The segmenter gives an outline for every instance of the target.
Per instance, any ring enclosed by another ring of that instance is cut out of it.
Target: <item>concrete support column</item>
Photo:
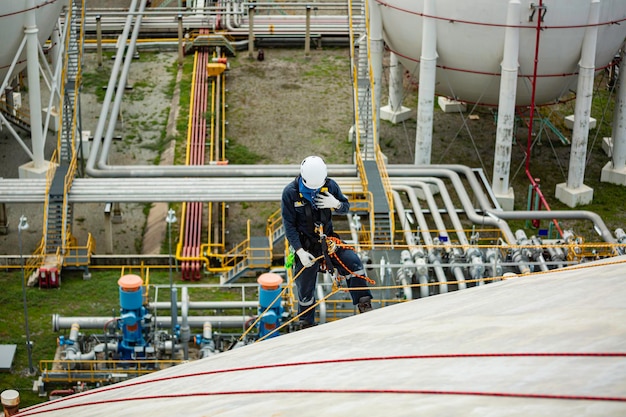
[[[123,214],[121,208],[121,206],[119,202],[115,202],[113,203],[112,214],[112,222],[118,224],[123,222]]]
[[[97,15],[96,18],[96,24],[97,46],[97,63],[99,68],[102,67],[103,62],[102,49],[102,38],[101,19],[101,15]]]
[[[593,189],[583,184],[585,169],[590,117],[593,94],[593,87],[595,68],[595,57],[597,38],[600,7],[600,0],[591,0],[588,24],[583,41],[579,70],[575,110],[575,115],[567,182],[556,185],[556,195],[557,199],[572,208],[590,203],[593,198]]]
[[[368,1],[370,19],[369,42],[369,50],[371,62],[371,67],[374,84],[373,98],[374,111],[376,116],[375,125],[376,126],[374,139],[375,143],[379,143],[379,129],[378,129],[380,118],[380,100],[382,88],[382,68],[384,47],[382,17],[380,11],[380,5],[374,1]]]
[[[306,9],[306,17],[305,38],[305,47],[304,45],[305,51],[305,56],[307,59],[310,55],[310,33],[311,11],[311,6],[307,4]]]
[[[8,233],[8,219],[7,214],[6,207],[5,203],[0,203],[0,234],[3,235],[7,235]]]
[[[36,171],[47,170],[47,165],[44,160],[44,143],[42,123],[42,115],[38,50],[39,52],[38,29],[36,22],[36,10],[34,0],[27,0],[26,5],[26,23],[24,32],[27,40],[27,67],[31,129],[32,149],[33,155],[32,168]]]
[[[601,175],[601,181],[621,185],[626,185],[626,44],[623,44],[621,54],[621,60],[617,91],[613,116],[611,161],[603,167]]]
[[[410,117],[411,110],[409,108],[402,106],[403,94],[403,66],[399,63],[397,55],[393,52],[390,53],[389,76],[389,104],[380,108],[380,118],[396,124],[406,120]]]
[[[508,6],[507,21],[503,57],[501,65],[501,76],[494,161],[492,187],[496,198],[504,210],[513,210],[514,204],[514,193],[513,188],[509,186],[509,182],[512,148],[515,123],[515,108],[518,71],[520,10],[520,0],[510,0]]]
[[[249,24],[248,43],[248,58],[254,59],[254,15],[255,9],[254,5],[250,5],[248,9]]]
[[[112,203],[106,203],[104,210],[104,223],[105,249],[105,254],[113,254],[113,239],[112,220],[111,216],[112,212]]]
[[[179,67],[182,67],[184,62],[183,43],[183,19],[182,14],[179,14],[177,18],[178,22],[178,63]]]
[[[435,0],[424,0],[424,7],[423,26],[420,64],[419,85],[417,115],[417,121],[415,155],[415,165],[429,165],[431,162],[432,140],[435,88],[437,55],[436,48],[437,43],[436,30],[436,19],[429,17],[435,15]]]

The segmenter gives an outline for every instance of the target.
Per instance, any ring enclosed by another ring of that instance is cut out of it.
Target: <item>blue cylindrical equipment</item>
[[[283,313],[281,293],[283,289],[279,288],[283,281],[280,275],[273,273],[264,273],[258,277],[257,281],[260,285],[259,296],[259,312],[260,316],[259,337],[274,337],[280,334],[277,332],[270,333],[278,326]]]
[[[143,281],[138,275],[125,275],[118,280],[121,312],[118,325],[122,331],[122,340],[118,349],[121,359],[136,359],[145,356],[145,350],[146,342],[143,336],[142,320],[146,314],[146,310],[143,306]]]

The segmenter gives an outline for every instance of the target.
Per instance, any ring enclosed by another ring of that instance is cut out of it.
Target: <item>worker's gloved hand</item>
[[[327,192],[325,192],[317,195],[315,199],[315,204],[317,208],[330,209],[337,209],[341,206],[341,202],[331,194]]]
[[[300,260],[300,261],[305,268],[312,266],[315,262],[315,257],[310,253],[302,248],[301,248],[296,251],[296,253]]]

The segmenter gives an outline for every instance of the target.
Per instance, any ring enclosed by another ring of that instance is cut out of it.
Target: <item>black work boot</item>
[[[296,323],[295,328],[296,331],[301,330],[307,329],[308,328],[313,327],[317,325],[316,323],[311,323],[307,321],[303,321],[301,320]]]
[[[370,296],[364,296],[359,299],[358,308],[358,309],[360,313],[364,313],[373,310],[371,302],[372,297]]]

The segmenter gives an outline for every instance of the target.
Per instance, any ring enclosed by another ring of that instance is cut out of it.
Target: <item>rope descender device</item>
[[[331,274],[332,282],[332,288],[334,293],[342,287],[342,280],[345,280],[345,277],[339,275],[338,271],[335,267],[331,257],[341,263],[338,257],[335,253],[338,247],[339,240],[335,238],[327,236],[324,232],[323,224],[318,222],[315,226],[315,231],[319,236],[319,241],[321,245],[323,258],[323,262],[321,262],[321,269]]]
[[[320,236],[319,241],[321,244],[324,261],[322,263],[321,269],[330,273],[333,277],[333,289],[335,290],[341,287],[341,280],[347,279],[339,274],[332,261],[332,258],[347,271],[351,275],[365,280],[372,285],[376,282],[369,277],[362,275],[356,274],[347,267],[340,259],[336,252],[339,247],[345,247],[354,250],[354,249],[344,244],[339,238],[325,235],[324,233],[323,224],[319,222],[315,224],[315,232]]]
[[[335,269],[331,259],[329,251],[328,252],[327,236],[324,232],[324,225],[320,222],[316,222],[314,231],[318,234],[319,238],[318,240],[321,245],[323,260],[321,267],[321,269],[330,272],[331,274],[334,273]]]

